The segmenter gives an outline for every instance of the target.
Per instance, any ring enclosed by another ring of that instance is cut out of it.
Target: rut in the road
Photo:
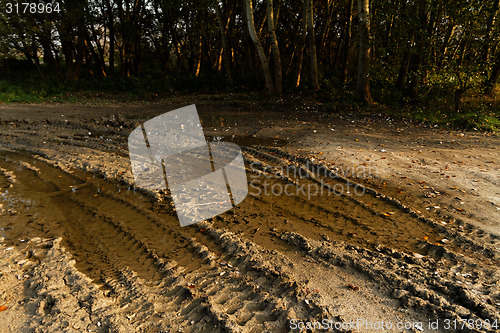
[[[203,223],[181,229],[168,201],[157,202],[133,186],[79,171],[69,174],[45,163],[27,153],[2,152],[0,160],[2,197],[21,213],[7,219],[6,235],[14,244],[17,239],[34,236],[63,237],[63,243],[77,261],[77,267],[91,277],[113,296],[135,305],[127,313],[141,310],[143,318],[136,318],[138,325],[146,325],[149,316],[170,313],[155,324],[159,327],[173,320],[170,314],[175,314],[177,325],[192,331],[275,331],[285,326],[292,313],[301,319],[316,318],[329,313],[330,309],[300,300],[301,281],[290,272],[287,251],[300,251],[328,264],[351,265],[375,279],[379,278],[403,292],[407,305],[414,305],[416,297],[434,305],[434,312],[455,315],[458,310],[450,308],[443,309],[443,304],[453,301],[453,293],[462,291],[456,282],[439,283],[432,279],[433,264],[436,260],[447,265],[452,272],[478,274],[472,278],[476,285],[491,285],[498,277],[494,271],[498,264],[498,239],[483,234],[482,242],[424,217],[394,200],[372,190],[358,196],[352,192],[355,185],[342,178],[306,171],[313,165],[277,149],[253,147],[245,150],[250,180],[255,185],[247,199],[235,209]],[[496,305],[484,304],[480,298],[463,292],[462,303],[470,315],[491,318]],[[293,189],[299,187],[322,189],[323,195],[299,192],[289,195],[265,195],[262,191],[265,186]],[[357,253],[342,260],[333,252],[322,251],[317,242],[328,244],[347,244]],[[389,269],[383,274],[384,264],[391,261],[406,260],[412,265],[421,265],[422,269],[403,273]],[[370,269],[355,262],[366,254],[365,261],[375,257],[380,268]],[[422,277],[420,287],[402,283],[406,273]],[[281,171],[299,169],[306,172],[304,177],[296,177],[297,173]],[[8,172],[15,174],[16,182],[9,187]],[[414,259],[413,252],[430,259]],[[432,289],[438,289],[436,296],[428,291]],[[449,239],[450,243],[438,243],[443,239]],[[488,292],[488,287],[482,287],[481,292]]]
[[[11,217],[5,227],[7,239],[14,243],[20,239],[35,236],[62,237],[64,246],[73,254],[80,269],[108,290],[109,295],[138,305],[145,316],[154,299],[160,298],[155,310],[178,314],[177,325],[195,327],[197,331],[235,330],[239,327],[251,327],[256,332],[275,327],[284,327],[288,309],[292,307],[305,318],[321,313],[312,303],[305,307],[297,301],[297,288],[290,280],[276,274],[275,268],[262,264],[263,260],[256,245],[248,251],[248,247],[237,238],[226,236],[227,232],[207,225],[181,229],[171,213],[159,213],[151,199],[123,184],[112,184],[92,175],[77,172],[69,174],[39,161],[25,153],[4,153],[0,162],[1,166],[19,175],[15,186],[1,189],[12,206],[22,208],[22,213]]]

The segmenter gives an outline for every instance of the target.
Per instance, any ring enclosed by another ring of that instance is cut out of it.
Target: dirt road
[[[500,330],[500,186],[500,139],[492,135],[451,131],[378,116],[321,113],[315,105],[288,110],[245,103],[195,100],[206,135],[212,140],[234,141],[243,147],[250,189],[248,197],[236,208],[213,219],[181,229],[170,200],[164,191],[154,192],[134,187],[127,150],[127,135],[144,120],[189,103],[105,105],[0,105],[0,254],[0,307],[0,331],[14,332],[227,332],[266,332],[309,331],[370,332],[483,332]]]

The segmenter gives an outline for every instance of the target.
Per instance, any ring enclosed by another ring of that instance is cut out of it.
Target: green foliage
[[[429,124],[455,129],[478,131],[500,132],[500,102],[487,102],[475,99],[470,99],[466,104],[464,112],[456,113],[450,103],[446,104],[441,103],[428,106],[410,106],[394,108],[389,108],[388,113],[394,116],[410,118]]]
[[[75,82],[65,82],[56,76],[42,75],[35,72],[14,71],[7,75],[0,76],[0,103],[9,103],[13,102],[26,103],[53,102],[72,102],[77,101],[77,97],[84,99],[88,96],[102,96],[110,100],[152,100],[178,94],[207,93],[217,93],[231,90],[225,81],[216,76],[217,74],[210,75],[204,74],[198,77],[184,76],[163,76],[150,74],[141,76],[133,76],[125,78],[120,76],[109,78],[98,78],[87,76]]]
[[[58,101],[63,97],[63,93],[65,90],[64,86],[53,80],[42,79],[39,75],[34,75],[29,77],[25,76],[16,78],[12,77],[6,78],[5,77],[0,79],[0,102],[5,103],[16,102],[29,103],[33,103],[49,101]]]

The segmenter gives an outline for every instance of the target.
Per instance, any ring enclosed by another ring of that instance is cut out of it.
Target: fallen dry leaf
[[[347,287],[351,290],[355,291],[359,291],[360,288],[358,286],[351,284],[350,283]]]
[[[0,312],[7,310],[9,308],[6,306],[0,306]]]

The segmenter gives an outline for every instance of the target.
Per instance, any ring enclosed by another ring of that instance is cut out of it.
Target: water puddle
[[[122,268],[126,266],[137,272],[143,279],[154,280],[161,278],[161,268],[155,259],[174,260],[189,271],[203,266],[202,260],[194,255],[189,246],[189,238],[195,235],[195,230],[187,228],[181,229],[177,220],[173,215],[165,213],[153,213],[153,203],[151,198],[120,183],[107,181],[94,175],[81,172],[70,174],[61,171],[24,153],[8,153],[0,152],[0,167],[14,172],[17,181],[11,185],[0,176],[0,199],[4,206],[15,209],[18,213],[1,217],[0,227],[4,228],[6,240],[15,244],[21,239],[37,236],[42,237],[62,237],[64,246],[72,253],[76,260],[78,269],[98,281],[105,276],[118,277]],[[39,170],[38,171],[27,169],[19,163],[21,161]],[[204,235],[196,235],[198,239]]]
[[[235,143],[241,147],[259,146],[286,146],[289,142],[286,140],[278,138],[266,137],[241,136],[238,135],[234,135],[230,136],[208,136],[207,140],[211,142],[218,142],[218,141]]]

